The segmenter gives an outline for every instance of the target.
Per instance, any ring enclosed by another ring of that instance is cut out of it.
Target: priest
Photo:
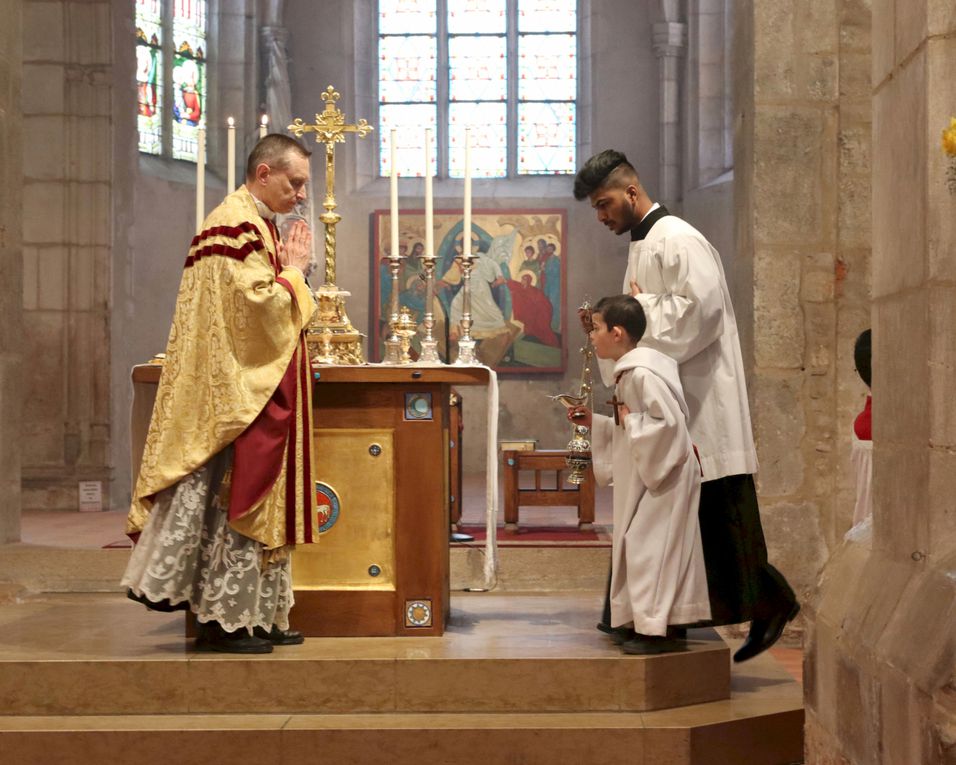
[[[292,138],[276,134],[261,138],[248,159],[245,183],[212,211],[193,240],[186,259],[161,376],[126,530],[136,543],[123,580],[130,597],[156,610],[191,610],[198,624],[197,647],[231,653],[269,653],[274,646],[302,643],[301,634],[289,629],[289,612],[293,604],[289,554],[293,544],[317,541],[311,459],[311,379],[304,333],[316,306],[303,274],[311,255],[311,234],[300,220],[281,242],[274,218],[305,198],[311,154]]]
[[[639,299],[647,318],[647,329],[641,344],[666,354],[676,361],[689,408],[691,438],[698,450],[702,471],[699,517],[713,625],[751,622],[750,633],[733,660],[744,661],[771,647],[800,608],[786,579],[768,562],[753,476],[757,467],[744,373],[735,316],[719,255],[700,232],[650,199],[636,172],[623,153],[606,149],[588,160],[575,177],[573,194],[578,201],[588,199],[602,224],[618,235],[628,234],[631,240],[622,291]],[[613,379],[602,365],[606,385]]]

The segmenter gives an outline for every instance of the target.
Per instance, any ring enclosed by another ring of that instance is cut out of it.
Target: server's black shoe
[[[751,659],[769,648],[779,640],[787,623],[796,617],[800,609],[800,604],[795,601],[791,604],[767,619],[754,619],[751,623],[749,634],[740,648],[733,656],[733,660],[738,663]]]
[[[675,652],[682,652],[687,650],[686,643],[681,640],[674,639],[664,636],[650,636],[635,632],[635,637],[621,644],[622,652],[632,655],[651,655]]]

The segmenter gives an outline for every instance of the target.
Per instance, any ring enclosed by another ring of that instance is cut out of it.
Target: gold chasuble
[[[291,544],[318,541],[318,530],[312,528],[316,501],[312,483],[311,424],[311,377],[304,332],[316,307],[311,292],[298,268],[281,268],[277,256],[277,238],[274,223],[259,214],[254,197],[242,186],[213,210],[192,242],[185,265],[162,372],[126,530],[135,539],[144,527],[154,495],[192,473],[229,445],[233,446],[232,476],[223,483],[229,486],[228,518],[233,529],[272,550]]]

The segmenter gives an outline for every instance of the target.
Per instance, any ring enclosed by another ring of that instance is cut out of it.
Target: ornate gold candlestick
[[[374,129],[362,118],[355,124],[346,124],[343,113],[335,105],[341,96],[330,84],[320,98],[325,102],[324,112],[315,114],[315,124],[305,124],[300,117],[287,127],[297,138],[308,132],[315,133],[316,143],[324,143],[326,147],[326,192],[323,204],[325,211],[319,218],[325,226],[325,282],[315,293],[319,308],[309,327],[307,339],[313,364],[330,362],[324,360],[332,357],[335,364],[364,364],[365,360],[362,348],[362,335],[351,324],[345,308],[345,298],[351,294],[335,285],[336,241],[335,227],[342,217],[334,211],[337,206],[334,194],[334,147],[336,143],[344,143],[346,133],[354,133],[363,138]],[[330,344],[332,352],[326,351]]]
[[[471,274],[476,257],[468,252],[457,259],[462,273],[462,315],[459,323],[461,332],[458,342],[458,356],[454,364],[463,365],[470,365],[479,363],[475,353],[475,341],[470,334],[472,325],[471,308]]]
[[[438,364],[442,363],[438,350],[438,342],[433,335],[434,323],[434,316],[433,305],[434,301],[435,271],[436,259],[433,255],[430,257],[426,255],[422,260],[426,286],[425,295],[425,310],[423,320],[424,336],[421,342],[421,352],[418,363],[423,364]]]
[[[386,351],[383,363],[388,364],[395,364],[408,363],[402,360],[402,341],[397,332],[400,327],[400,311],[399,304],[400,276],[402,268],[402,256],[396,252],[391,252],[388,257],[391,289],[388,327],[389,333],[385,341]]]

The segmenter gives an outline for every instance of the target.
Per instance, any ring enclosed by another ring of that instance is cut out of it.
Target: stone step
[[[130,549],[76,549],[20,544],[0,545],[0,582],[18,583],[9,587],[32,592],[118,592],[120,580],[130,557]],[[498,548],[499,567],[495,591],[565,591],[576,590],[601,591],[605,585],[610,557],[608,545],[549,545]],[[452,592],[482,587],[485,582],[483,544],[451,545],[450,550],[450,584]],[[117,540],[121,537],[121,523],[117,521]],[[1,603],[6,593],[0,592]]]
[[[152,613],[116,594],[62,594],[37,597],[0,610],[0,715],[221,714],[262,714],[590,712],[640,712],[728,699],[730,686],[729,650],[714,630],[692,630],[685,652],[642,657],[625,655],[593,627],[600,596],[567,593],[546,595],[471,594],[452,597],[451,621],[443,637],[401,638],[311,638],[300,646],[280,647],[271,655],[250,657],[197,652],[183,636],[183,615]]]
[[[579,713],[312,715],[212,715],[0,717],[0,747],[5,761],[22,765],[133,765],[209,765],[213,763],[255,762],[259,765],[298,765],[302,763],[347,763],[351,765],[416,765],[436,763],[466,765],[513,763],[523,765],[584,765],[597,762],[622,762],[651,765],[786,765],[803,761],[803,715],[798,692],[791,701],[740,699],[650,713]]]

